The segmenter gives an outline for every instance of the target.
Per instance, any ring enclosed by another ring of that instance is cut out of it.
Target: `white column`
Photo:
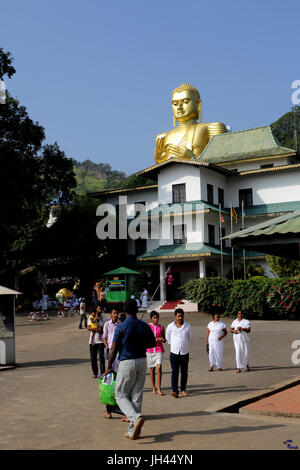
[[[199,263],[199,278],[207,277],[206,276],[206,263],[205,258],[200,258]]]
[[[160,299],[161,301],[165,301],[166,299],[166,289],[164,281],[165,267],[165,262],[161,261],[160,262]]]

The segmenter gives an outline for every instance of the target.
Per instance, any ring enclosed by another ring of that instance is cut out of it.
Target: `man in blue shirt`
[[[134,440],[139,438],[145,419],[141,415],[143,391],[146,375],[146,349],[155,346],[156,342],[150,326],[136,317],[137,309],[136,301],[132,300],[125,303],[126,320],[117,326],[115,332],[108,360],[106,375],[112,371],[112,364],[119,351],[119,363],[116,381],[115,396],[117,403],[122,411],[130,421],[126,437]]]

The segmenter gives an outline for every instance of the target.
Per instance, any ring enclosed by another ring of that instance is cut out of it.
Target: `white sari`
[[[142,293],[140,299],[141,303],[141,307],[143,308],[147,308],[148,304],[148,292],[146,288]]]
[[[250,349],[249,333],[245,332],[246,331],[242,331],[237,334],[233,334],[233,340],[235,349],[236,357],[236,365],[238,369],[244,369],[248,366]],[[231,328],[237,330],[238,327],[246,328],[250,328],[250,322],[244,318],[240,321],[237,319],[234,320],[231,325]]]
[[[217,367],[218,369],[222,369],[223,357],[223,337],[220,341],[218,338],[223,334],[223,330],[226,329],[226,326],[220,319],[217,323],[212,321],[208,324],[207,328],[209,329],[210,333],[208,338],[209,348],[209,362],[211,367]]]

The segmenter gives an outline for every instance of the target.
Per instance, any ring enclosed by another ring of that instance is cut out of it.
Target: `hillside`
[[[77,183],[76,192],[81,195],[85,194],[89,192],[100,191],[112,186],[116,185],[120,185],[126,178],[126,173],[117,171],[111,169],[111,166],[107,163],[96,163],[89,160],[86,160],[82,162],[76,162],[74,165],[74,171],[76,178]]]
[[[111,169],[111,166],[107,163],[95,163],[89,160],[85,160],[84,162],[76,162],[74,165],[74,171],[77,183],[76,192],[81,195],[88,194],[86,193],[116,188],[123,188],[155,184],[154,181],[133,174],[127,177],[125,173]]]
[[[291,110],[282,116],[276,121],[271,124],[272,131],[279,141],[281,145],[290,148],[294,149],[299,150],[300,146],[300,106],[294,106]]]

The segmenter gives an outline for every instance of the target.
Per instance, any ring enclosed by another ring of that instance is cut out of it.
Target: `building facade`
[[[226,235],[276,216],[300,209],[300,158],[293,149],[283,147],[275,138],[270,126],[235,132],[228,132],[213,136],[198,158],[191,159],[169,158],[137,173],[156,182],[150,186],[93,193],[93,197],[100,198],[115,208],[118,216],[120,204],[124,205],[128,230],[127,248],[129,255],[135,255],[138,265],[147,267],[154,272],[159,270],[161,300],[181,298],[184,294],[182,287],[188,279],[213,275],[230,275],[230,271],[243,257],[261,265],[267,275],[271,275],[268,265],[263,254],[249,251],[232,253],[230,242],[223,239]],[[165,278],[172,273],[173,281],[170,286]]]

